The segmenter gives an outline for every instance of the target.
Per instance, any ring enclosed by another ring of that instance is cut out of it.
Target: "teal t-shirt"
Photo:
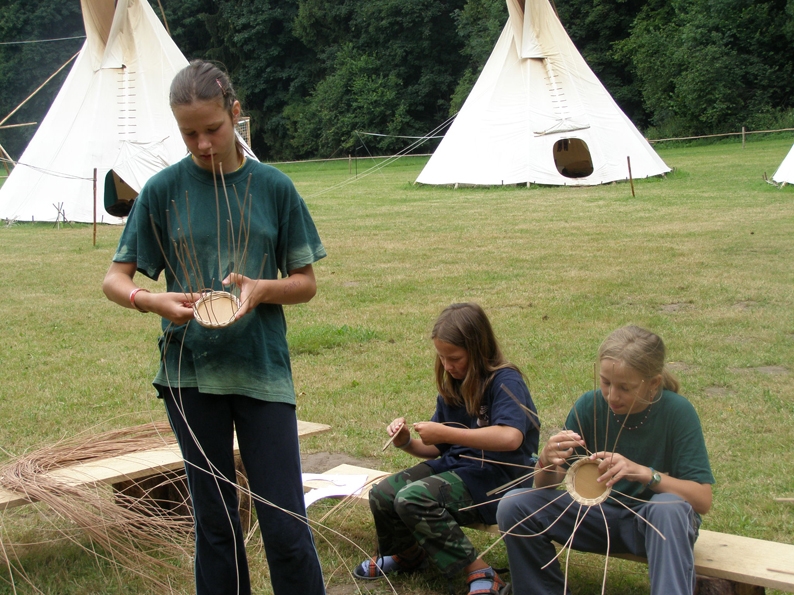
[[[134,204],[113,259],[117,262],[135,262],[139,272],[155,280],[164,270],[168,291],[181,292],[224,289],[220,283],[229,272],[239,272],[251,278],[274,279],[324,258],[326,253],[305,203],[288,177],[273,167],[248,159],[240,170],[225,175],[224,181],[196,165],[189,156],[152,177],[145,185]],[[153,383],[173,387],[195,387],[208,394],[238,394],[269,401],[296,403],[286,336],[286,322],[281,305],[261,304],[240,320],[225,328],[209,330],[194,321],[178,327],[163,318],[163,334],[160,340],[161,365]]]
[[[660,399],[652,404],[649,410],[630,415],[621,432],[625,416],[613,414],[602,395],[601,390],[586,392],[577,400],[567,418],[565,427],[580,434],[590,452],[613,451],[621,454],[635,462],[676,478],[710,484],[714,482],[700,421],[696,411],[688,400],[674,392],[665,390]],[[637,499],[647,501],[655,494],[640,483],[621,479],[612,487],[612,496],[631,507],[641,504]],[[580,447],[575,454],[580,455],[587,454]]]

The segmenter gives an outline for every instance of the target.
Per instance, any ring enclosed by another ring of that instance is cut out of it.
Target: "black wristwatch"
[[[651,474],[651,480],[644,486],[648,489],[651,489],[657,485],[661,482],[661,474],[657,471],[656,471],[651,467],[649,467]]]

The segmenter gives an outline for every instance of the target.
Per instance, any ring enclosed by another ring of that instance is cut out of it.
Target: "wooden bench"
[[[162,447],[84,463],[63,468],[48,472],[47,476],[70,486],[104,484],[110,484],[119,491],[129,491],[132,484],[139,484],[147,480],[156,480],[160,476],[183,470],[184,464],[178,445],[174,443]],[[0,511],[32,502],[26,495],[5,490],[0,487]],[[298,421],[298,437],[305,437],[331,430],[329,425],[302,421]],[[239,449],[235,438],[235,454],[239,455]]]
[[[752,595],[764,593],[764,587],[794,593],[794,545],[780,543],[716,532],[701,529],[695,547],[695,568],[699,576],[728,582],[722,585],[718,581],[708,588],[710,594]],[[354,497],[361,502],[367,502],[369,486],[390,473],[351,465],[341,465],[325,472],[329,475],[368,475],[368,486]],[[470,528],[499,534],[498,525],[471,525]],[[616,556],[640,562],[646,561],[635,556]]]

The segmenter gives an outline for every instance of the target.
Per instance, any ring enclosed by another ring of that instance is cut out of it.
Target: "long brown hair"
[[[603,341],[598,351],[598,360],[611,359],[620,362],[639,373],[643,378],[649,379],[661,374],[662,380],[662,388],[676,392],[680,389],[679,381],[665,366],[666,349],[661,337],[641,327],[630,325],[615,330]]]
[[[229,76],[220,68],[212,63],[201,60],[193,60],[175,75],[170,87],[169,101],[172,108],[176,106],[189,105],[197,101],[217,101],[230,115],[234,124],[235,120],[232,110],[237,97]]]
[[[435,374],[438,392],[448,405],[457,406],[465,405],[467,412],[474,417],[478,416],[484,393],[492,379],[494,372],[504,368],[511,368],[521,373],[517,366],[505,360],[488,318],[482,308],[475,303],[456,303],[445,308],[439,316],[432,330],[431,339],[436,339],[463,349],[468,353],[468,367],[465,377],[461,380],[457,380],[446,373],[440,357],[436,354],[435,365]]]

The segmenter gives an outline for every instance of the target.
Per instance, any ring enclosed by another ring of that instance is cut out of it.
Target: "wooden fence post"
[[[627,156],[628,171],[631,189],[632,197],[635,197],[635,193],[631,168],[630,160],[630,156]]]

